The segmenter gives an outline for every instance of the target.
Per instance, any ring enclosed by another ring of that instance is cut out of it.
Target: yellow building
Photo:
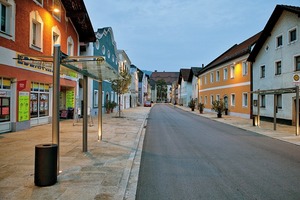
[[[223,99],[227,109],[225,114],[246,118],[250,118],[251,114],[250,98],[251,84],[251,67],[247,59],[253,46],[256,42],[260,34],[260,32],[240,44],[236,44],[214,60],[200,71],[198,75],[199,93],[199,102],[204,103],[205,108],[204,112],[211,112],[212,102],[215,100]]]

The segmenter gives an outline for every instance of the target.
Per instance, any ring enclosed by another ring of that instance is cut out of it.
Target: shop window
[[[11,87],[11,80],[7,78],[4,78],[0,77],[0,89],[10,89]]]
[[[0,97],[0,122],[3,122],[10,121],[10,98],[8,97]]]
[[[33,118],[48,116],[49,114],[49,84],[40,83],[32,82],[31,85],[30,104],[30,117]]]

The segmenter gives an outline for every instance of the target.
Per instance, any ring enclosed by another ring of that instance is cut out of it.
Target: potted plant
[[[192,98],[188,105],[191,109],[193,112],[195,108],[195,102]]]
[[[113,100],[110,104],[111,113],[113,113],[113,109],[117,107],[117,103],[114,101]]]
[[[104,105],[106,109],[106,113],[109,114],[111,111],[111,102],[112,101],[108,100],[104,103],[106,104]]]
[[[220,118],[222,117],[222,113],[225,111],[226,107],[223,100],[221,98],[220,100],[216,100],[212,102],[212,107],[211,109],[215,111],[216,113],[217,111],[217,115],[219,119]]]
[[[198,106],[199,110],[201,114],[203,113],[204,109],[205,108],[204,103],[199,103]]]

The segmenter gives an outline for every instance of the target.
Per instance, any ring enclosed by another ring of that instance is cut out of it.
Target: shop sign
[[[20,91],[26,88],[26,82],[28,81],[25,80],[21,80],[23,81],[17,81],[17,90]]]
[[[17,62],[17,66],[19,66],[23,68],[31,69],[31,70],[43,72],[50,73],[52,74],[53,64],[52,62],[45,62],[45,61],[30,57],[31,58],[21,55],[22,54],[17,54],[17,58],[18,58],[16,62]]]

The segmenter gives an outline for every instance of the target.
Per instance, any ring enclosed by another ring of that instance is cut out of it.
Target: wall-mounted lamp
[[[61,11],[57,8],[55,8],[54,7],[53,12],[58,13]]]

